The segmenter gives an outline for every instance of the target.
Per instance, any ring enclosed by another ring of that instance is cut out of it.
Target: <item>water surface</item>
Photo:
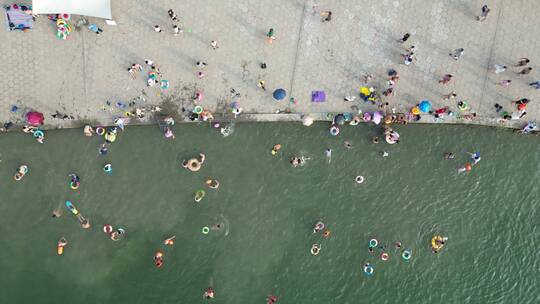
[[[107,157],[97,155],[101,137],[84,138],[81,130],[47,131],[47,142],[41,146],[30,135],[10,133],[0,135],[0,272],[0,303],[202,303],[204,289],[211,285],[217,293],[213,303],[264,303],[267,294],[276,294],[280,303],[539,303],[538,197],[539,161],[538,137],[518,136],[507,130],[453,126],[397,126],[403,140],[397,145],[371,144],[370,139],[379,133],[378,129],[366,125],[344,128],[339,137],[329,137],[327,124],[317,124],[309,128],[289,123],[236,124],[235,133],[225,138],[206,125],[180,125],[175,127],[177,140],[167,142],[156,127],[128,127],[112,146]],[[208,159],[200,172],[189,172],[179,166],[181,159],[205,152]],[[373,236],[387,245],[391,260],[384,262],[367,250],[367,242]],[[467,151],[481,151],[483,160],[468,174],[457,174],[456,167],[468,161]],[[64,200],[72,200],[93,225],[89,230],[82,229],[75,217],[64,208]],[[196,190],[205,189],[204,182],[209,177],[219,178],[221,186],[217,191],[206,189],[207,196],[197,205],[192,198]],[[125,240],[113,242],[101,230],[106,223],[125,228],[127,233]],[[430,252],[429,241],[435,233],[449,236],[448,245],[438,255]],[[332,232],[329,240],[313,234],[312,226],[321,218]],[[305,155],[312,158],[304,168],[292,169],[287,160],[293,155]],[[413,259],[406,264],[392,245],[397,240],[413,252]],[[83,181],[78,192],[68,188],[68,172],[77,172]],[[15,170],[22,163],[29,164],[30,171],[20,183],[12,180]],[[153,265],[152,256],[158,248],[165,252],[165,265],[159,270]],[[203,236],[200,228],[222,222],[226,228]],[[63,235],[69,242],[62,257],[56,254],[56,243]],[[367,262],[375,265],[375,274],[368,278],[362,274],[362,265]],[[309,253],[312,243],[322,243],[322,251],[317,257]],[[161,241],[173,234],[177,235],[175,246],[165,247]],[[107,176],[101,169],[106,162],[113,163],[113,175]],[[454,161],[444,161],[441,154],[451,150],[457,155]],[[272,156],[270,150],[276,142],[284,146],[277,156]],[[333,149],[331,164],[323,155],[326,148]],[[50,218],[55,207],[63,211],[61,218]],[[366,177],[362,185],[355,184],[354,177],[360,174]],[[348,151],[343,144],[344,139],[351,141],[354,147]],[[380,157],[383,150],[389,151],[389,158]]]

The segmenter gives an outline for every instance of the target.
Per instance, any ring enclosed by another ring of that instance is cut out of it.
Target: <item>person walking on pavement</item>
[[[502,80],[498,82],[498,86],[499,85],[502,87],[507,87],[511,84],[511,80]]]
[[[212,40],[210,44],[214,51],[215,50],[219,48],[218,43],[216,40]]]
[[[88,25],[88,29],[97,34],[101,34],[99,33],[103,32],[103,30],[97,26],[98,25],[92,23]]]
[[[162,30],[159,25],[155,25],[154,27],[154,31],[158,33],[161,33],[162,31]]]
[[[521,58],[517,63],[515,66],[516,67],[522,67],[527,65],[530,61],[528,58]]]
[[[477,21],[482,22],[486,19],[490,11],[489,7],[487,5],[483,5],[481,9],[481,13],[478,17],[477,15]]]
[[[539,88],[540,90],[540,81],[534,81],[536,82],[529,83],[529,85],[538,90]]]
[[[449,74],[447,74],[443,76],[441,80],[439,80],[439,83],[445,85],[450,82],[450,81],[453,77],[453,75]]]
[[[518,71],[518,75],[525,75],[530,74],[531,70],[532,72],[532,67],[528,67],[523,69],[519,72]]]
[[[265,91],[266,91],[265,82],[262,80],[260,80],[258,84],[259,87]]]
[[[443,100],[447,100],[452,99],[458,96],[457,95],[453,90],[452,92],[451,92],[447,94],[443,95]]]
[[[457,61],[464,53],[464,49],[462,48],[458,48],[460,49],[455,49],[454,51],[449,54],[449,55],[454,58],[453,59]]]
[[[507,66],[503,65],[495,64],[493,65],[494,71],[497,74],[504,72],[507,68]]]

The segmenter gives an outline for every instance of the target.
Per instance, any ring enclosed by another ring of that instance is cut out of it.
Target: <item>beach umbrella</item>
[[[421,111],[425,113],[429,112],[431,109],[431,103],[427,100],[423,100],[418,106],[420,110]]]
[[[281,88],[274,90],[273,95],[274,99],[279,100],[281,100],[285,98],[286,96],[286,91],[283,89]]]
[[[378,125],[381,121],[383,117],[382,113],[378,111],[373,113],[372,121],[376,124]]]
[[[26,114],[26,122],[31,125],[36,126],[42,125],[44,121],[44,116],[42,113],[38,112],[31,111]]]

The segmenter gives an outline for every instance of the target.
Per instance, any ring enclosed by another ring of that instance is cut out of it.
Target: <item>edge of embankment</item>
[[[245,113],[235,118],[232,114],[222,114],[214,115],[214,121],[223,122],[297,122],[301,123],[303,115],[309,115],[314,121],[323,122],[330,122],[337,113],[311,113],[307,114],[297,113]],[[527,123],[524,121],[517,120],[509,121],[505,121],[496,117],[489,117],[477,116],[472,119],[460,117],[447,117],[443,119],[436,119],[434,116],[425,114],[420,121],[411,121],[410,124],[429,124],[462,125],[469,125],[516,129],[522,128]],[[47,130],[64,129],[80,128],[86,125],[107,127],[114,126],[113,119],[104,118],[102,119],[63,121],[59,123],[41,125],[41,129]],[[125,126],[135,125],[150,125],[157,124],[153,114],[141,119],[126,119]],[[174,116],[177,123],[200,123],[200,121],[191,121],[186,117],[179,115]],[[16,124],[16,126],[7,131],[17,131],[21,129],[22,124]]]

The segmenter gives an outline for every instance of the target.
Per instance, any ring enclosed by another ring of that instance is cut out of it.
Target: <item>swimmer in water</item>
[[[108,151],[107,145],[105,144],[104,144],[100,147],[99,152],[99,154],[102,155],[102,156],[107,155]]]
[[[376,136],[372,138],[372,143],[374,144],[378,144],[379,142],[379,138]]]
[[[154,260],[155,266],[159,268],[163,265],[163,253],[161,251],[157,251],[154,256],[153,258]]]
[[[67,176],[71,177],[71,181],[74,183],[80,182],[80,179],[78,175],[74,173],[71,173]]]
[[[208,187],[212,189],[218,189],[220,185],[219,181],[216,179],[207,179],[209,180],[205,180],[207,181],[205,182]]]
[[[458,173],[467,172],[471,171],[472,167],[470,163],[466,163],[464,166],[460,167],[457,169]]]
[[[294,167],[298,167],[300,164],[301,163],[301,159],[299,157],[295,156],[293,156],[290,161],[291,165]]]
[[[213,289],[209,287],[209,289],[208,287],[203,295],[204,298],[207,299],[213,299],[215,295]]]
[[[269,295],[267,298],[267,304],[273,304],[277,301],[277,297],[274,295]]]
[[[362,184],[364,181],[364,177],[360,175],[358,175],[357,177],[356,175],[355,182],[358,184]]]
[[[313,244],[311,248],[311,250],[310,250],[312,255],[317,255],[319,254],[321,249],[321,245],[319,244]]]
[[[450,152],[446,152],[445,154],[444,152],[444,156],[443,154],[445,160],[451,160],[455,158],[455,155],[454,154]]]
[[[281,148],[282,147],[281,144],[275,144],[271,152],[273,154],[271,155],[276,155]]]
[[[89,220],[88,219],[84,219],[81,221],[81,225],[83,229],[87,229],[91,227],[90,224]]]
[[[397,241],[395,244],[396,249],[400,249],[402,246],[401,242]]]
[[[55,210],[57,209],[53,210],[52,215],[53,218],[56,218],[61,216],[61,214],[60,210]]]
[[[348,141],[344,141],[344,145],[347,149],[351,149],[353,148],[352,143]]]
[[[325,155],[328,161],[328,163],[331,163],[332,151],[330,148],[327,148],[325,151]]]
[[[116,229],[118,230],[113,231],[110,235],[111,240],[116,241],[117,241],[121,240],[124,234],[125,234],[125,230],[121,228]]]
[[[176,237],[176,235],[173,236],[168,238],[164,240],[164,244],[167,245],[168,245],[172,246],[174,243],[174,241]]]
[[[389,153],[386,151],[382,151],[381,155],[382,155],[383,158],[385,158],[389,156]]]
[[[315,225],[313,229],[313,233],[317,233],[321,231],[325,228],[325,224],[321,221],[318,221]]]
[[[323,237],[328,238],[329,238],[331,234],[330,230],[325,230],[323,233]]]
[[[479,152],[475,152],[473,153],[467,153],[470,155],[473,162],[473,165],[476,165],[481,159],[480,154]]]
[[[220,223],[216,224],[215,224],[211,226],[211,229],[214,230],[220,230],[222,228],[222,224]]]

